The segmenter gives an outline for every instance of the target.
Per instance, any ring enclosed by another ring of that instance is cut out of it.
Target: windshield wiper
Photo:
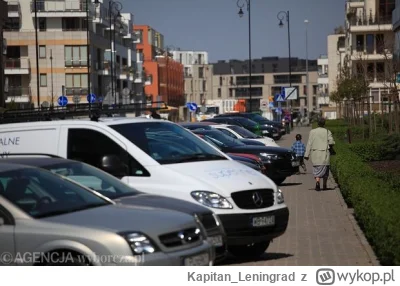
[[[176,162],[178,163],[191,162],[200,161],[219,160],[226,160],[228,159],[224,157],[219,155],[209,154],[197,153],[199,154],[191,154],[182,158],[177,160]]]
[[[99,207],[108,205],[108,203],[104,202],[100,203],[98,203],[90,204],[72,209],[68,210],[59,210],[48,212],[35,216],[35,218],[42,218],[60,215],[71,213],[75,212],[89,209]]]

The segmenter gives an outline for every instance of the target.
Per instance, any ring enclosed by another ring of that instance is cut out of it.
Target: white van
[[[52,154],[66,158],[82,161],[100,168],[121,179],[141,191],[154,194],[172,197],[207,206],[217,214],[225,229],[228,240],[228,249],[233,255],[257,257],[264,253],[272,240],[285,232],[288,224],[289,213],[281,192],[269,177],[231,159],[213,146],[179,125],[168,121],[140,118],[100,118],[97,122],[88,120],[64,120],[37,122],[0,124],[0,153],[7,154],[23,153]]]

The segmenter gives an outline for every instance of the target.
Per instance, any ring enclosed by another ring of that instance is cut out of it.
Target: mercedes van
[[[38,153],[51,154],[84,162],[104,170],[143,192],[172,197],[206,206],[214,211],[221,221],[226,232],[228,249],[235,256],[257,257],[264,253],[272,240],[285,232],[288,224],[289,212],[282,193],[271,179],[243,164],[236,162],[216,148],[183,127],[170,121],[140,118],[112,118],[99,118],[98,121],[82,120],[62,120],[39,122],[0,124],[0,146],[2,154],[13,153]]]

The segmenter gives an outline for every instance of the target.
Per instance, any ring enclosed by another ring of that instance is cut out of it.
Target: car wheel
[[[281,178],[279,179],[275,179],[273,180],[276,185],[280,185],[287,179],[285,178]]]
[[[90,266],[89,260],[84,256],[77,253],[71,252],[51,252],[53,253],[48,253],[43,256],[40,262],[35,265],[39,266]]]
[[[270,241],[265,242],[255,243],[250,245],[246,245],[232,246],[228,247],[228,252],[238,258],[258,258],[265,253],[270,244]]]

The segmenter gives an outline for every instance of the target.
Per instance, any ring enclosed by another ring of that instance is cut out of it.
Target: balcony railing
[[[391,15],[385,16],[376,16],[372,15],[366,16],[368,15],[362,16],[357,16],[353,15],[349,20],[351,26],[364,26],[383,25],[392,24],[392,17]]]
[[[43,0],[41,1],[37,1],[37,12],[86,12],[87,10],[86,0],[83,1],[81,0],[51,1],[47,1]],[[96,13],[95,12],[95,8],[94,4],[89,4],[89,9],[92,14]],[[35,1],[31,1],[31,12],[35,12]]]
[[[17,59],[6,59],[4,64],[4,68],[7,69],[28,69],[29,67],[29,59],[27,58],[19,58]]]
[[[31,96],[30,87],[11,86],[10,86],[8,87],[7,96],[9,97],[26,96]]]
[[[20,11],[20,6],[19,2],[15,1],[9,1],[7,2],[8,6],[7,4],[8,7],[7,7],[9,14],[10,12],[19,13]]]
[[[71,59],[65,59],[65,67],[86,67],[88,63],[87,59],[75,58]]]
[[[88,88],[86,87],[66,87],[65,91],[67,96],[78,95],[87,95],[88,93]]]

